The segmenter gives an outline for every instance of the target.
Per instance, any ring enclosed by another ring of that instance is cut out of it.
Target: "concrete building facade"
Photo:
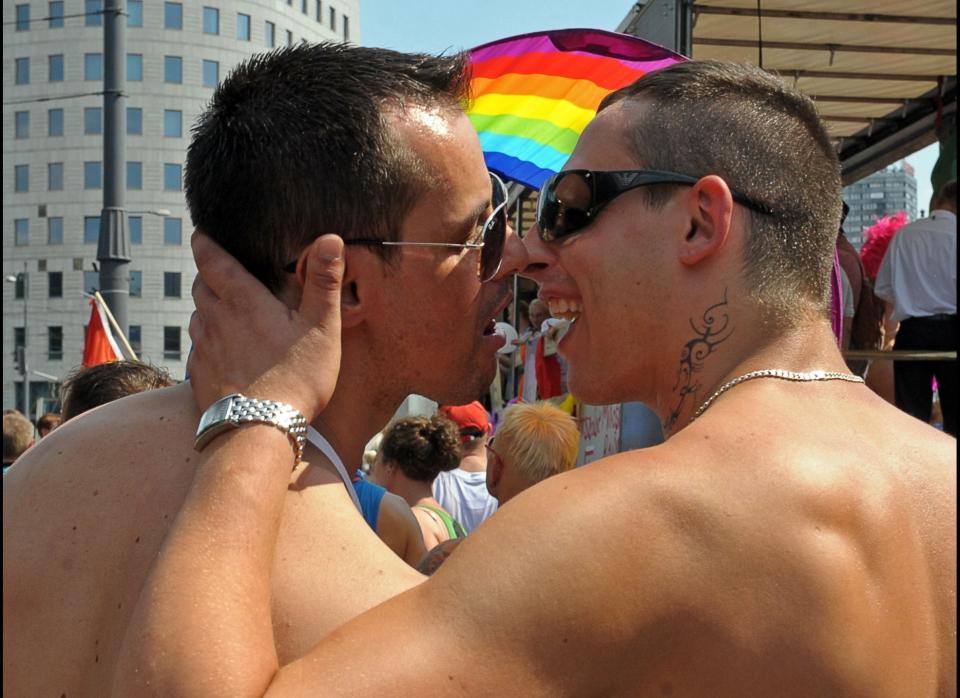
[[[892,215],[900,211],[906,211],[908,222],[916,220],[918,216],[917,185],[914,169],[907,161],[903,162],[884,169],[843,188],[843,200],[849,205],[850,210],[844,225],[844,230],[847,237],[858,251],[864,242],[862,233],[884,215]]]
[[[55,396],[56,382],[81,362],[85,326],[91,314],[85,292],[97,287],[96,256],[102,203],[103,117],[103,49],[102,0],[3,0],[3,56],[3,406],[23,409],[23,387],[14,355],[25,339],[30,381],[30,412],[34,414],[38,398]],[[190,288],[195,272],[188,241],[192,227],[182,191],[183,165],[192,125],[229,69],[250,55],[304,40],[359,41],[359,0],[126,0],[126,205],[130,238],[131,296],[128,307],[131,343],[144,360],[166,367],[175,378],[183,378],[189,342]]]

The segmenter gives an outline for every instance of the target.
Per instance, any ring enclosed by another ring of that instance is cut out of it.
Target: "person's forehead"
[[[402,140],[403,147],[410,149],[421,171],[413,174],[420,182],[411,217],[419,218],[428,214],[435,221],[445,226],[458,226],[483,213],[490,200],[490,181],[477,135],[466,116],[458,109],[447,107],[408,107],[395,121],[396,136]]]
[[[621,101],[601,111],[585,128],[572,154],[563,169],[586,169],[603,170],[636,169],[638,165],[630,147],[629,130],[638,118],[642,118],[642,106]]]

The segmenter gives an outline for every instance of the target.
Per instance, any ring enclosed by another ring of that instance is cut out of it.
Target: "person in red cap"
[[[440,406],[439,411],[459,426],[461,441],[461,460],[458,468],[447,472],[441,472],[434,481],[432,490],[435,498],[463,527],[468,534],[497,509],[498,503],[487,491],[486,482],[487,457],[485,445],[492,430],[487,412],[478,400],[468,404],[459,406]]]

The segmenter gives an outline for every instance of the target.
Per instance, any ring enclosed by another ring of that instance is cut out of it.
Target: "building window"
[[[275,45],[275,24],[269,21],[265,21],[265,46],[272,49]]]
[[[206,87],[216,87],[219,81],[219,64],[217,61],[207,60],[202,60],[202,84]]]
[[[29,191],[29,165],[24,164],[22,165],[15,165],[15,192],[25,192]]]
[[[62,0],[55,0],[48,3],[48,28],[62,28],[64,25],[64,4]]]
[[[134,351],[137,357],[140,358],[142,354],[142,327],[139,325],[128,325],[128,340],[131,347]],[[132,295],[132,276],[131,279],[131,297]]]
[[[315,0],[315,18],[317,22],[322,24],[322,0]]]
[[[286,30],[286,45],[289,47],[293,45],[293,35],[292,31],[288,30]]]
[[[63,273],[58,271],[59,272],[48,272],[48,298],[63,298]]]
[[[143,27],[143,0],[128,0],[127,7],[128,14],[127,25],[129,27]]]
[[[88,161],[84,163],[84,189],[102,189],[102,163],[99,161]]]
[[[164,79],[166,83],[182,84],[182,58],[178,56],[164,56]]]
[[[133,81],[138,82],[143,80],[143,55],[135,53],[128,53],[126,59],[126,77],[128,81]]]
[[[142,120],[142,108],[132,107],[128,107],[126,110],[126,131],[128,135],[142,135],[143,131]]]
[[[331,6],[329,9],[329,26],[332,31],[336,31],[336,12],[335,8]]]
[[[102,26],[103,18],[102,12],[103,10],[103,0],[85,0],[85,26]]]
[[[84,216],[84,233],[83,242],[86,244],[95,244],[99,241],[100,223],[100,216]]]
[[[164,137],[174,137],[178,138],[182,136],[182,111],[178,110],[164,110]]]
[[[60,82],[64,80],[64,57],[62,54],[48,55],[48,80],[51,82]]]
[[[14,241],[16,246],[24,246],[29,244],[29,219],[15,219],[14,223],[15,239]]]
[[[164,326],[164,337],[163,354],[165,359],[181,360],[181,328],[178,326]]]
[[[98,271],[86,270],[83,273],[83,280],[84,292],[88,294],[93,294],[94,291],[99,290],[99,275]]]
[[[101,53],[86,53],[84,56],[84,80],[89,81],[99,81],[103,80],[103,62]]]
[[[64,188],[64,163],[48,163],[48,191],[62,191]]]
[[[48,360],[63,360],[63,330],[62,326],[48,326]]]
[[[172,217],[166,217],[164,220],[163,233],[165,245],[169,245],[178,246],[182,244],[182,222],[180,218]]]
[[[126,166],[126,186],[128,190],[143,190],[142,167],[142,162],[138,161],[127,161]]]
[[[137,271],[131,270],[129,280],[129,296],[135,298],[142,298],[142,271]]]
[[[64,122],[64,112],[62,108],[48,109],[48,136],[52,137],[57,136],[63,136]]]
[[[165,28],[178,30],[182,29],[183,7],[181,3],[177,2],[164,2],[164,24]]]
[[[129,216],[127,220],[130,241],[131,245],[142,245],[142,216]]]
[[[219,9],[217,8],[204,6],[202,10],[202,30],[204,34],[219,35]]]
[[[19,349],[25,347],[26,343],[25,338],[25,327],[14,327],[14,345],[15,349]],[[19,293],[15,293],[15,298],[22,299],[24,296],[22,283],[19,287]],[[18,275],[18,279],[21,279],[20,275]]]
[[[301,0],[301,10],[304,15],[308,14],[308,0]]]
[[[250,15],[238,13],[237,18],[237,39],[242,40],[249,41],[251,32],[251,20]]]
[[[349,17],[345,15],[342,15],[343,40],[346,42],[350,40],[350,36]]]
[[[63,217],[50,217],[47,219],[48,235],[48,244],[53,245],[63,245]]]
[[[164,163],[163,173],[164,191],[181,191],[182,187],[182,182],[181,165],[174,163]]]
[[[84,107],[84,133],[87,135],[98,135],[102,134],[102,107]]]
[[[30,80],[30,58],[15,58],[15,84],[29,84]]]
[[[163,272],[164,298],[181,298],[181,272]]]
[[[24,139],[29,137],[30,114],[29,111],[17,111],[15,114],[15,139]]]
[[[28,31],[30,23],[30,8],[29,4],[19,4],[15,6],[15,31]]]

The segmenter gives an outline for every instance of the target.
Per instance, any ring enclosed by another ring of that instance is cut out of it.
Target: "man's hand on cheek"
[[[340,289],[343,273],[343,242],[338,236],[326,235],[313,242],[302,264],[304,283],[299,309],[289,309],[212,239],[200,232],[194,232],[192,246],[199,273],[193,287],[195,306],[189,328],[193,349],[188,365],[194,396],[201,411],[223,396],[238,392],[248,396],[290,403],[310,421],[326,406],[335,387],[340,363]]]

